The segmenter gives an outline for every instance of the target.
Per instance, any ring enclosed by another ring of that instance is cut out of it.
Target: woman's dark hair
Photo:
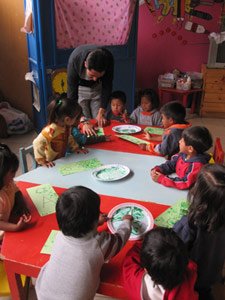
[[[8,146],[2,143],[0,143],[0,189],[2,189],[4,185],[4,178],[9,171],[16,172],[18,169],[19,165],[19,161],[16,155],[12,152],[11,151]]]
[[[108,51],[105,49],[100,48],[95,50],[94,50],[89,53],[86,59],[87,67],[89,70],[93,70],[92,69],[98,72],[102,72],[107,70],[109,63],[109,51]]]
[[[74,118],[76,117],[77,119],[81,117],[82,113],[82,109],[79,104],[77,104],[74,100],[66,98],[66,94],[65,93],[61,95],[57,94],[56,94],[54,98],[47,107],[49,119],[48,124],[49,124],[59,121],[57,120],[62,120],[66,117]]]
[[[212,137],[209,131],[206,127],[200,126],[194,126],[185,129],[182,134],[182,138],[184,139],[186,146],[192,146],[197,153],[199,154],[203,153],[209,149],[211,147],[212,147],[213,142]]]
[[[91,190],[85,187],[81,186],[76,186],[70,188],[62,194],[60,196],[56,204],[56,215],[59,227],[63,234],[67,236],[71,236],[75,238],[78,238],[83,236],[92,230],[93,230],[96,225],[97,224],[100,212],[100,198],[98,194]]]
[[[126,95],[123,91],[117,90],[119,91],[115,91],[111,93],[110,97],[109,101],[110,99],[110,104],[113,99],[117,99],[121,100],[121,101],[125,106],[126,102]]]
[[[164,114],[167,118],[171,118],[173,120],[174,124],[186,124],[185,118],[186,116],[186,110],[184,106],[180,103],[175,101],[171,101],[173,102],[169,102],[162,106],[162,107],[160,110],[161,114]]]
[[[208,164],[203,166],[197,178],[195,185],[189,190],[188,197],[190,204],[188,217],[189,223],[209,232],[215,232],[220,228],[225,227],[225,166],[218,164]]]
[[[141,102],[141,98],[144,97],[148,98],[151,103],[152,107],[152,111],[153,109],[157,109],[159,107],[160,101],[159,103],[159,98],[156,92],[152,89],[144,89],[140,94],[139,104]]]
[[[162,285],[164,289],[172,289],[176,286],[182,283],[184,276],[188,263],[188,255],[187,250],[183,242],[175,233],[172,229],[167,228],[163,228],[157,227],[148,232],[144,237],[143,243],[140,255],[141,263],[142,267],[146,269],[148,273],[151,277],[155,284]]]

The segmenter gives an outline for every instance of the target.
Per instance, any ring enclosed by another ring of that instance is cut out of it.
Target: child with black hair
[[[145,125],[152,126],[161,126],[162,124],[162,118],[160,112],[158,111],[159,105],[159,100],[158,96],[154,90],[152,89],[144,89],[140,94],[140,105],[131,113],[130,118],[132,122],[132,123]]]
[[[113,120],[115,120],[124,123],[129,123],[130,121],[129,117],[128,117],[125,105],[126,105],[126,94],[122,91],[114,91],[111,95],[109,101],[110,99],[110,108],[108,112],[107,110],[106,118],[108,121]]]
[[[208,163],[211,157],[208,153],[204,153],[212,146],[212,137],[209,131],[206,127],[197,126],[187,128],[183,131],[181,139],[179,142],[180,153],[173,155],[171,159],[160,165],[155,167],[151,171],[151,176],[154,181],[168,187],[173,187],[179,189],[189,189],[195,182],[198,174],[203,165]],[[172,174],[177,173],[177,177],[169,177],[168,175]]]
[[[211,287],[217,282],[221,282],[222,278],[222,270],[225,259],[225,174],[225,166],[217,164],[208,164],[203,166],[198,176],[195,184],[190,190],[188,194],[188,198],[190,205],[188,215],[181,218],[174,226],[174,230],[176,233],[184,242],[188,246],[190,258],[198,264],[198,275],[196,285],[196,289],[199,293],[199,299],[208,300],[213,299],[211,295]]]
[[[59,198],[56,205],[56,215],[58,224],[61,231],[57,236],[53,247],[50,259],[43,267],[38,277],[36,284],[36,290],[38,299],[48,299],[61,300],[78,299],[82,300],[87,299],[93,299],[99,284],[100,278],[100,272],[103,264],[118,253],[128,240],[131,232],[131,225],[133,218],[131,215],[125,215],[115,234],[111,234],[105,231],[101,232],[97,231],[98,223],[102,224],[107,219],[104,215],[100,213],[100,196],[93,191],[85,187],[77,186],[69,189],[62,194]]]
[[[124,285],[130,300],[150,300],[154,299],[161,300],[198,300],[198,293],[194,291],[194,287],[197,276],[197,267],[195,263],[189,260],[187,250],[181,239],[174,233],[172,229],[158,227],[153,229],[145,234],[143,243],[137,242],[128,252],[125,258],[123,266],[123,273]]]
[[[71,134],[72,127],[78,125],[82,112],[81,107],[72,100],[64,97],[66,95],[56,95],[55,99],[52,100],[48,106],[49,121],[47,125],[33,142],[34,154],[36,160],[38,164],[49,167],[52,167],[56,164],[52,161],[65,156],[68,146],[72,152],[81,153],[87,153],[88,151],[84,148],[80,148],[79,146]]]
[[[173,155],[179,151],[179,141],[181,137],[182,133],[184,129],[190,127],[189,123],[185,121],[186,113],[185,107],[179,102],[174,101],[166,103],[161,109],[160,112],[162,116],[162,123],[165,130],[162,136],[153,136],[147,132],[145,134],[145,138],[148,140],[153,140],[161,142],[157,145],[152,143],[146,144],[139,144],[139,147],[144,150],[148,151],[152,154],[159,154],[164,156],[168,156],[169,160]]]
[[[22,194],[17,187],[13,180],[15,174],[18,169],[19,165],[19,161],[16,155],[9,149],[7,145],[0,143],[0,245],[3,238],[5,231],[18,231],[23,229],[27,223],[31,220],[31,216],[23,198]],[[12,217],[14,217],[16,223],[13,223]]]

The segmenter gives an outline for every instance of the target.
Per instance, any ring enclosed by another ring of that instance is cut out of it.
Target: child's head
[[[158,227],[151,230],[145,235],[140,255],[141,261],[142,266],[146,269],[148,273],[151,277],[155,284],[162,285],[164,289],[169,289],[169,290],[182,283],[184,276],[185,271],[187,267],[188,261],[188,254],[185,246],[181,239],[178,237],[172,229]]]
[[[218,164],[208,164],[203,166],[198,176],[195,184],[190,190],[188,194],[188,198],[190,202],[189,215],[189,221],[190,223],[200,227],[200,228],[209,232],[213,232],[220,228],[225,227],[225,166]]]
[[[126,94],[122,91],[115,91],[111,94],[110,99],[110,101],[111,109],[114,115],[119,115],[124,113],[126,102]]]
[[[54,98],[47,107],[49,116],[49,124],[54,123],[59,124],[63,126],[68,125],[66,126],[71,126],[75,124],[80,118],[82,114],[82,109],[79,104],[78,104],[73,100],[66,98],[66,94],[64,93],[65,94],[55,96],[55,100]]]
[[[62,194],[60,196],[57,202],[56,207],[56,215],[59,227],[63,234],[67,236],[71,236],[75,238],[79,238],[84,236],[96,227],[98,222],[100,211],[100,198],[98,194],[91,190],[85,187],[81,186],[77,186],[70,188]]]
[[[179,143],[180,149],[181,152],[185,152],[186,154],[189,150],[192,152],[196,152],[197,154],[201,154],[208,150],[212,145],[213,143],[212,137],[209,131],[206,127],[200,126],[194,126],[185,129],[182,134],[182,137]]]
[[[146,89],[142,91],[140,95],[140,103],[141,107],[144,112],[149,112],[153,110],[158,108],[159,106],[159,100],[158,96],[154,90],[152,89]]]
[[[16,155],[12,152],[11,151],[7,145],[0,143],[0,189],[2,189],[5,185],[6,187],[15,176],[15,174],[18,169],[19,165],[19,161]]]
[[[162,115],[162,123],[164,128],[168,128],[170,126],[174,124],[185,124],[186,111],[184,106],[181,103],[174,101],[170,102],[169,102],[162,106],[161,110],[160,111]]]

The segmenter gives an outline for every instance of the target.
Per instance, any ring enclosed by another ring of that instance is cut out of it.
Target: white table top
[[[27,173],[21,175],[15,178],[16,181],[23,181],[40,184],[44,184],[48,183],[54,186],[66,188],[77,185],[83,185],[93,190],[99,194],[121,197],[144,201],[148,201],[170,205],[181,199],[185,199],[187,195],[187,191],[182,191],[171,188],[165,187],[153,181],[150,175],[150,170],[156,165],[163,163],[165,159],[161,157],[147,155],[133,154],[125,152],[118,152],[105,150],[89,149],[89,153],[85,155],[83,154],[72,154],[66,157],[56,160],[56,166],[52,168],[39,167]],[[103,164],[113,164],[117,163],[129,167],[131,171],[129,175],[123,179],[111,182],[105,182],[97,180],[92,176],[93,170],[71,174],[71,175],[62,176],[57,168],[59,166],[68,163],[76,162],[77,161],[90,159],[92,158],[96,158]]]

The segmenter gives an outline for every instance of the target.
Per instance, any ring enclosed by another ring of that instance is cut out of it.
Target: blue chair
[[[28,166],[28,157],[30,157],[32,165],[31,169],[35,169],[37,166],[37,164],[34,157],[33,145],[31,145],[27,147],[21,147],[19,150],[19,155],[20,163],[22,171],[22,174],[27,172],[29,171]]]

